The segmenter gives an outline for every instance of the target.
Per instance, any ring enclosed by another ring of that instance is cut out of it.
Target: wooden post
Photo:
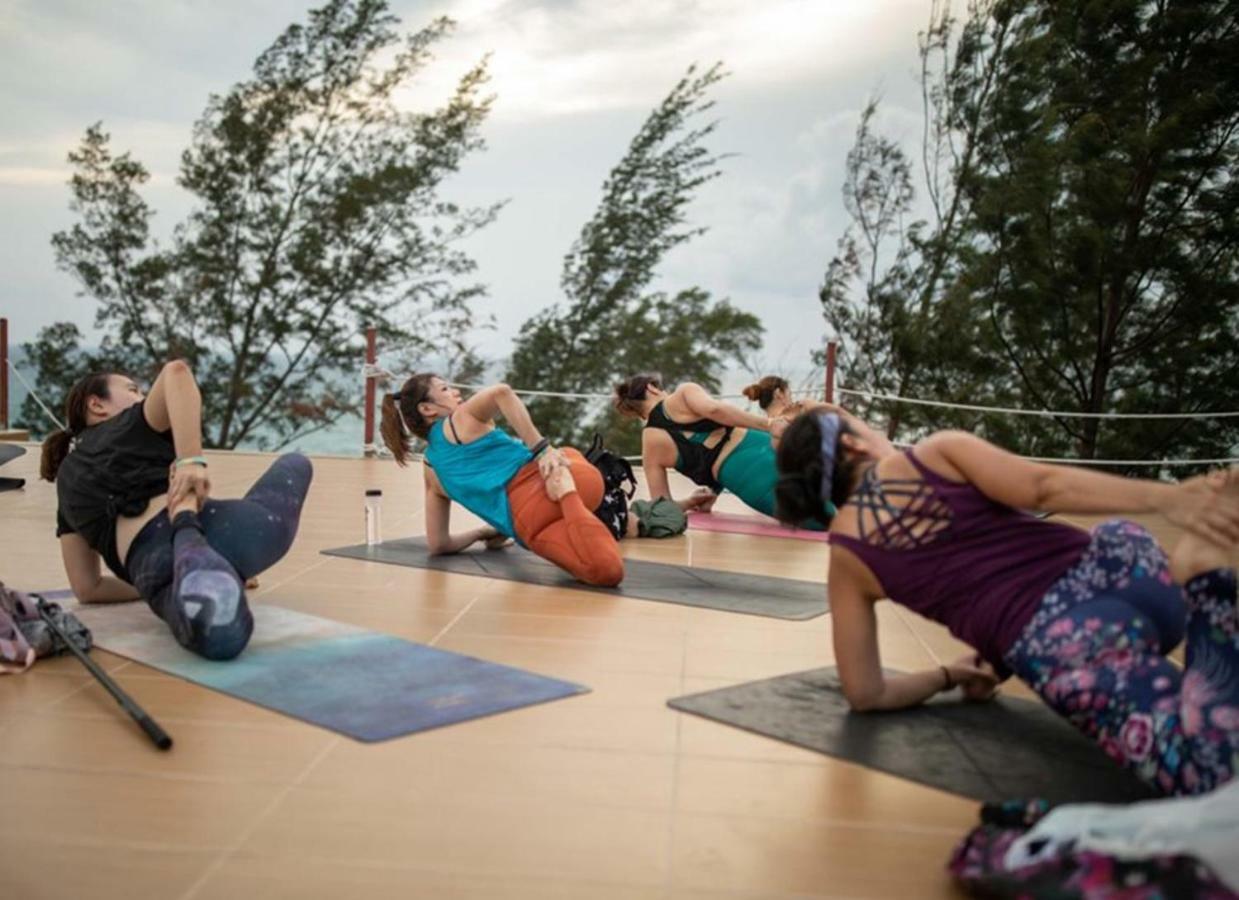
[[[371,326],[366,328],[366,357],[367,371],[365,380],[364,452],[367,456],[376,454],[375,439],[375,414],[376,380],[369,368],[377,363],[376,344],[377,331],[375,327]]]
[[[834,390],[836,371],[838,342],[833,340],[827,342],[826,357],[825,388],[825,399],[827,403],[835,403]]]
[[[9,427],[9,382],[8,359],[8,320],[0,317],[0,431],[7,431]]]

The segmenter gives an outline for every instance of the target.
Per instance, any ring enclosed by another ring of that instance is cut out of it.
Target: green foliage
[[[521,327],[507,377],[514,386],[574,393],[606,393],[618,379],[638,371],[660,371],[669,382],[692,380],[717,390],[719,372],[727,360],[760,347],[761,324],[752,316],[694,286],[671,295],[648,290],[666,253],[706,231],[687,224],[687,206],[698,188],[720,175],[719,160],[703,145],[717,123],[695,124],[714,105],[705,95],[725,75],[718,63],[702,73],[692,68],[645,120],[624,157],[605,180],[600,205],[565,258],[561,281],[566,301],[534,316]],[[574,399],[536,398],[529,403],[535,423],[550,437],[571,443],[583,443],[593,430],[603,430],[614,448],[635,453],[640,438],[633,426],[623,427],[596,403]]]
[[[1239,295],[1239,74],[1233,63],[1239,46],[1233,3],[1003,0],[972,3],[961,29],[940,6],[921,42],[927,125],[923,153],[934,218],[904,228],[895,216],[885,236],[900,248],[878,266],[876,248],[846,236],[823,287],[824,311],[851,349],[847,372],[881,390],[981,403],[1087,412],[1207,411],[1239,408],[1239,354],[1233,339]],[[1020,419],[927,413],[904,407],[892,418],[908,435],[943,423],[975,428],[1023,452],[1040,455],[1130,458],[1232,455],[1239,433],[1230,420],[1125,422],[1093,419]],[[862,165],[849,164],[848,182],[865,185],[868,197],[904,199],[909,167],[898,148],[883,156],[883,140],[865,133],[873,113],[866,113],[856,148]],[[867,236],[865,216],[853,211],[854,230]],[[859,362],[877,344],[876,363]],[[872,188],[864,176],[867,168],[878,173]]]
[[[384,0],[333,0],[290,27],[257,59],[251,78],[210,99],[182,158],[178,182],[196,201],[166,250],[150,240],[151,210],[137,193],[148,172],[127,154],[113,157],[101,126],[92,126],[70,161],[75,165],[72,205],[81,221],[52,238],[58,261],[99,304],[96,321],[104,354],[135,375],[148,377],[170,358],[189,359],[203,388],[205,439],[213,446],[279,446],[357,411],[357,374],[365,325],[376,325],[382,343],[470,351],[464,337],[474,324],[469,302],[484,291],[480,285],[460,283],[476,266],[457,246],[460,240],[492,221],[499,208],[463,209],[439,197],[440,187],[469,154],[484,147],[479,130],[490,109],[485,60],[466,73],[444,106],[429,112],[408,112],[395,98],[429,62],[432,46],[449,35],[454,23],[440,18],[418,32],[402,35]]]

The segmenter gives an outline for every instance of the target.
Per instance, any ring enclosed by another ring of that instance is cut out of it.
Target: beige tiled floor
[[[0,895],[25,898],[539,898],[952,897],[944,866],[951,848],[975,818],[975,803],[672,710],[664,702],[677,695],[831,663],[830,618],[789,622],[323,557],[319,550],[360,540],[362,489],[383,488],[386,535],[421,532],[419,473],[383,461],[315,459],[316,477],[296,547],[262,581],[253,598],[587,684],[592,693],[374,745],[359,743],[170,677],[99,650],[94,655],[177,739],[169,754],[154,751],[72,658],[41,662],[29,673],[0,681]],[[53,529],[54,489],[37,482],[35,449],[3,472],[31,480],[25,492],[0,494],[0,580],[29,589],[64,585]],[[674,540],[625,545],[628,556],[823,580],[829,551],[819,543],[694,533]],[[963,649],[939,627],[885,603],[880,608],[884,662],[894,667],[926,667]],[[270,461],[262,455],[212,454],[216,496],[239,495]]]

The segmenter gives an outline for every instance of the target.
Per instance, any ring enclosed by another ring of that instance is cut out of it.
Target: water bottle
[[[381,542],[380,516],[381,508],[382,491],[377,489],[370,489],[365,491],[365,499],[364,504],[366,545],[375,545]]]

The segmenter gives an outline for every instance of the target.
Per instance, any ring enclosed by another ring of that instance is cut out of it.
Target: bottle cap
[[[369,497],[374,496],[382,496],[382,491],[379,489],[369,489],[365,491],[365,496]]]

